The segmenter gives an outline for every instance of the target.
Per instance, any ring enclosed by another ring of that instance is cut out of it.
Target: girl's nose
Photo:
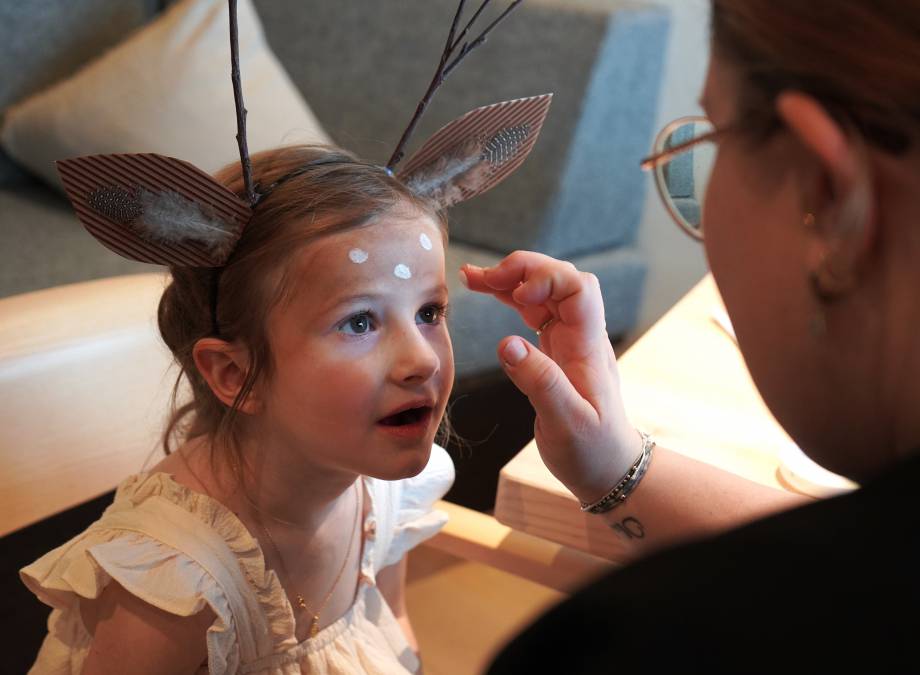
[[[395,355],[391,375],[395,381],[402,383],[425,382],[434,376],[440,370],[440,360],[432,344],[422,333],[418,326],[414,325],[395,336],[394,351]]]

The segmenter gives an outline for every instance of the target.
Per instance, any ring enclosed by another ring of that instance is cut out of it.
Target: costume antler
[[[228,0],[230,25],[231,71],[237,120],[237,137],[246,199],[241,198],[186,161],[154,154],[117,154],[77,157],[56,163],[68,196],[85,228],[104,245],[128,259],[157,264],[219,268],[226,263],[260,199],[285,180],[304,171],[303,166],[263,190],[254,185],[246,135],[246,111],[243,100],[239,66],[237,0]],[[551,94],[480,107],[445,126],[418,150],[397,177],[416,193],[447,207],[488,190],[513,172],[532,149],[547,113]],[[435,75],[389,162],[387,172],[402,159],[404,149],[435,91],[468,54],[484,43],[490,32],[524,0],[514,0],[472,41],[466,38],[491,0],[482,0],[470,19],[459,29],[466,0],[460,0]],[[215,288],[212,310],[216,306]]]
[[[253,185],[251,163],[248,151],[248,146],[246,134],[246,123],[247,111],[244,104],[240,77],[239,58],[237,8],[237,0],[228,0],[229,14],[231,59],[231,75],[237,119],[237,133],[236,137],[239,148],[246,197],[251,207],[255,206],[259,199]]]
[[[455,55],[458,47],[491,0],[484,0],[458,36],[456,32],[465,4],[465,0],[460,0],[437,69],[427,90],[418,104],[414,114],[386,165],[387,169],[391,170],[403,159],[405,147],[412,135],[418,122],[423,115],[436,90],[441,86],[446,78],[467,55],[485,42],[489,33],[517,7],[524,0],[515,0],[471,42],[464,42],[459,53]]]
[[[150,153],[93,155],[57,161],[57,167],[67,194],[81,222],[94,237],[108,248],[128,259],[156,264],[201,267],[219,267],[228,258],[251,216],[251,208],[205,172],[182,160]]]
[[[443,209],[472,198],[492,188],[516,170],[523,162],[535,144],[547,114],[552,98],[551,94],[504,102],[478,108],[449,123],[428,140],[408,161],[398,177],[415,193],[436,201]]]
[[[254,188],[245,130],[246,111],[243,102],[240,80],[236,0],[229,0],[231,55],[231,69],[238,124],[237,140],[239,145],[246,195],[245,202],[206,173],[185,161],[152,153],[93,155],[58,161],[57,166],[66,192],[79,218],[88,231],[105,246],[129,259],[156,264],[201,267],[220,267],[227,261],[251,216],[253,208],[259,197]]]

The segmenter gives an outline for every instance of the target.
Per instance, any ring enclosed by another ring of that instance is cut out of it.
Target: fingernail
[[[458,273],[459,279],[461,283],[462,283],[464,287],[469,288],[469,281],[465,271],[462,267]]]
[[[502,357],[506,364],[512,366],[518,365],[527,355],[527,351],[526,347],[521,339],[516,338],[509,341],[505,346],[502,352]]]

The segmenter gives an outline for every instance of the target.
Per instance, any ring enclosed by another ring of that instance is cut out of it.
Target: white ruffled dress
[[[142,473],[128,478],[119,486],[114,501],[101,518],[81,534],[21,570],[22,581],[44,602],[54,608],[48,621],[49,631],[30,673],[80,674],[92,640],[80,616],[79,599],[98,597],[111,579],[151,605],[180,616],[189,616],[209,605],[217,617],[206,634],[209,674],[239,673],[272,675],[362,673],[385,675],[418,671],[419,664],[391,610],[375,585],[376,572],[399,561],[407,551],[438,532],[448,519],[444,512],[433,510],[433,503],[444,495],[454,479],[454,466],[444,449],[434,446],[428,465],[418,476],[394,482],[363,478],[370,506],[364,521],[365,540],[361,562],[361,580],[355,602],[346,614],[311,639],[297,642],[293,611],[275,572],[266,568],[259,544],[230,510],[207,496],[184,487],[164,473]]]

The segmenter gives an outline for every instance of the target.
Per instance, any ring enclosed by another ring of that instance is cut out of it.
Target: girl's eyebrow
[[[359,293],[340,297],[333,297],[326,307],[324,311],[330,311],[347,304],[358,303],[370,303],[375,301],[379,301],[385,298],[387,294],[373,293]],[[446,284],[442,283],[438,283],[424,290],[421,294],[426,296],[443,295],[448,295],[448,288]]]
[[[330,311],[344,305],[355,303],[369,303],[380,299],[383,295],[370,293],[360,293],[341,297],[333,297],[326,307],[325,311]]]

